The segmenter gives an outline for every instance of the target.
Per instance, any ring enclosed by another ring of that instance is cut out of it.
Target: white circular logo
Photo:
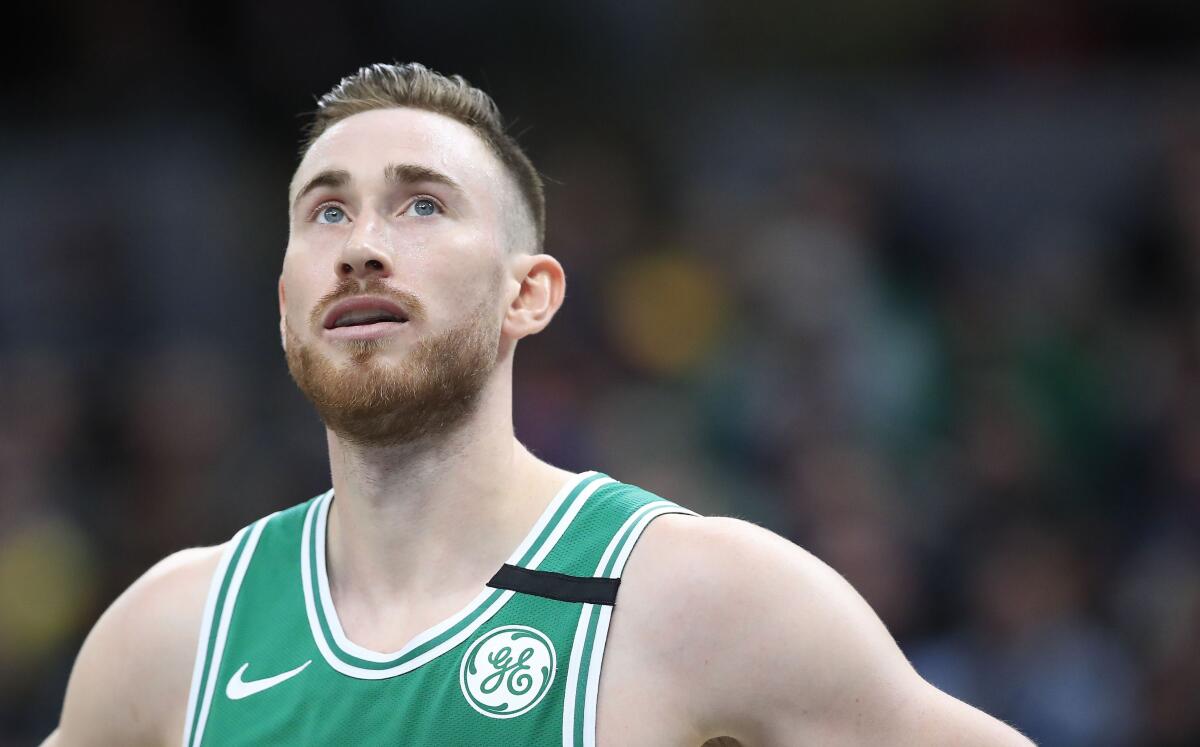
[[[460,687],[469,704],[481,714],[495,718],[510,718],[522,715],[534,707],[548,693],[556,671],[556,658],[554,648],[549,638],[538,630],[526,626],[508,625],[491,630],[479,637],[468,649],[463,658],[460,671]]]

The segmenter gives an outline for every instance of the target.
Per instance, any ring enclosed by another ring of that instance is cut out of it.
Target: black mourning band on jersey
[[[508,564],[504,564],[486,585],[492,588],[502,589],[561,601],[614,606],[620,580],[616,578],[574,576],[555,572],[534,570]]]

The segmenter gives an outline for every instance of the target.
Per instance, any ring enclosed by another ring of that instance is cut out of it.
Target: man
[[[333,490],[262,519],[220,547],[187,549],[161,561],[117,600],[91,631],[72,673],[55,745],[183,744],[696,745],[721,737],[746,745],[1029,745],[1016,731],[933,688],[917,676],[871,609],[836,573],[796,546],[754,525],[727,518],[706,518],[596,472],[573,475],[538,460],[515,440],[512,423],[512,363],[517,341],[545,329],[564,299],[565,277],[559,262],[543,252],[544,202],[538,173],[504,131],[494,103],[478,89],[415,65],[365,67],[323,97],[290,192],[290,235],[279,285],[280,331],[290,373],[326,423]]]

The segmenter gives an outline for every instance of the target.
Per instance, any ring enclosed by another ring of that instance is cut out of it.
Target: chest
[[[328,594],[321,547],[320,503],[307,512],[300,532],[283,525],[266,535],[268,519],[251,527],[233,546],[213,585],[182,730],[188,745],[288,744],[573,745],[696,744],[679,727],[680,719],[669,714],[675,701],[633,653],[605,658],[615,648],[634,648],[635,641],[608,643],[614,605],[595,589],[614,584],[636,535],[631,517],[653,518],[653,511],[679,511],[675,505],[638,498],[614,516],[601,515],[605,531],[570,523],[571,514],[564,510],[557,535],[552,522],[513,555],[519,571],[535,569],[542,562],[558,570],[530,581],[519,572],[507,581],[492,580],[467,607],[421,633],[397,652],[370,651],[347,639]],[[583,585],[556,576],[607,582]]]
[[[331,636],[325,644],[334,649],[332,664],[305,627],[267,618],[234,629],[210,678],[213,693],[199,713],[203,732],[199,744],[323,744],[328,743],[442,745],[493,744],[563,745],[696,745],[701,742],[689,733],[680,693],[661,680],[637,650],[640,644],[617,635],[606,639],[612,609],[594,605],[569,605],[519,596],[506,600],[501,609],[487,616],[487,607],[500,599],[483,599],[478,614],[487,618],[476,626],[471,614],[384,661]]]

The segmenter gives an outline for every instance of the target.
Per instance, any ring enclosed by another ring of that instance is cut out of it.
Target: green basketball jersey
[[[259,520],[236,534],[214,573],[203,616],[183,738],[184,745],[343,744],[432,745],[594,745],[597,694],[607,632],[622,569],[641,533],[657,515],[691,511],[593,471],[574,476],[558,493],[505,564],[466,608],[415,637],[401,650],[383,654],[358,646],[346,638],[331,600],[325,562],[325,529],[333,491]]]

